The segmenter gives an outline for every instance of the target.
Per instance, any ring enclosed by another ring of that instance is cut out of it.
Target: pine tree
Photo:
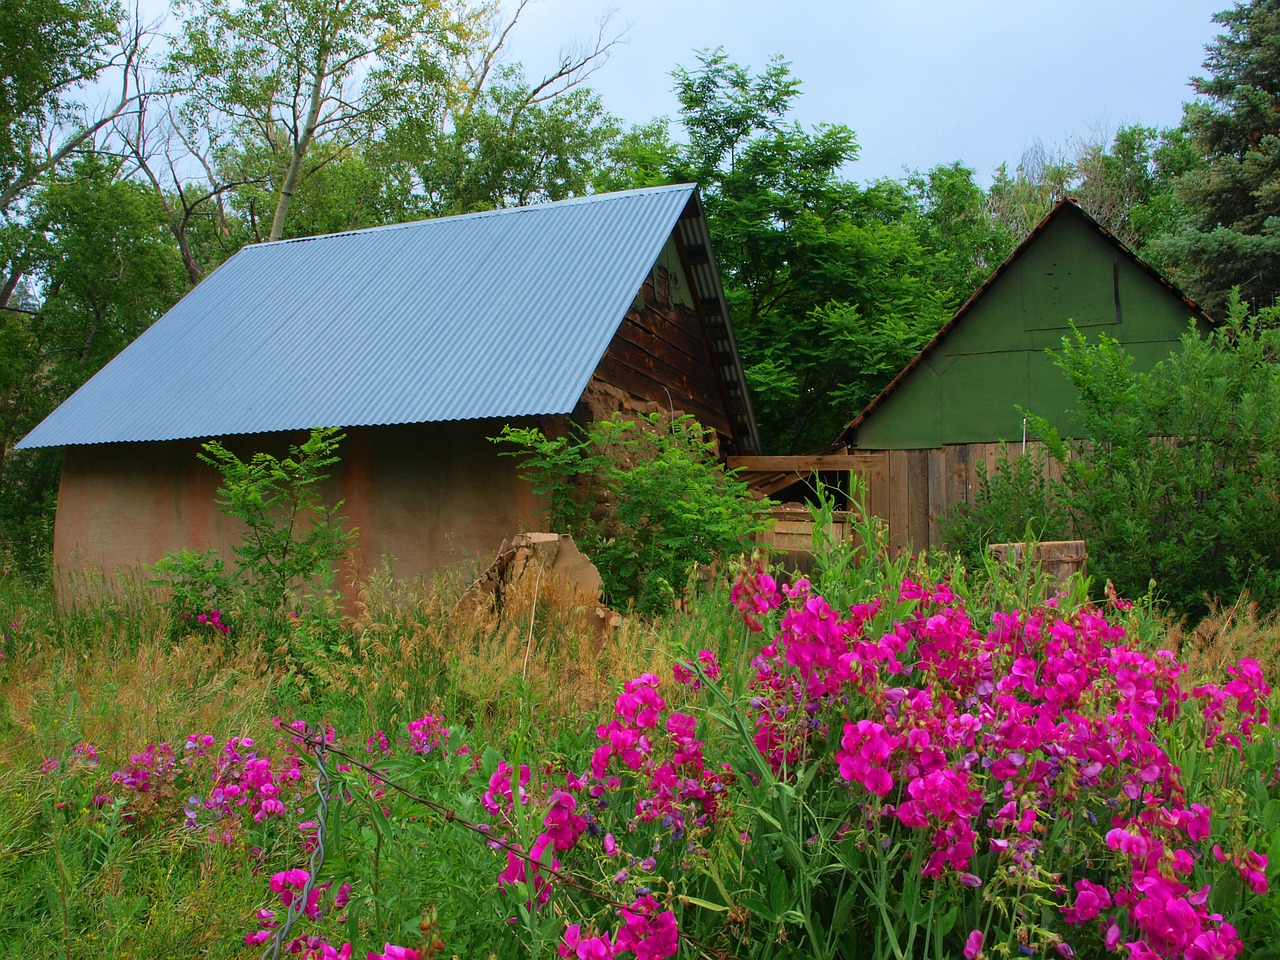
[[[1185,107],[1184,124],[1205,160],[1205,166],[1187,171],[1178,181],[1178,190],[1190,216],[1184,228],[1163,241],[1178,277],[1209,312],[1221,311],[1231,287],[1238,285],[1245,300],[1266,305],[1274,303],[1280,287],[1280,0],[1251,0],[1213,17],[1226,31],[1208,46],[1204,65],[1210,76],[1191,81],[1200,98]]]

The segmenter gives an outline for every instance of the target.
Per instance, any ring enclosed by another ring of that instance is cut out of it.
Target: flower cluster
[[[1049,826],[1083,820],[1082,831],[1097,830],[1113,855],[1093,876],[1076,880],[1074,902],[1064,895],[1061,910],[1067,925],[1094,924],[1108,949],[1124,948],[1137,959],[1225,960],[1241,950],[1235,927],[1207,907],[1210,886],[1192,879],[1207,860],[1211,815],[1207,806],[1190,801],[1181,771],[1167,752],[1164,729],[1191,711],[1201,716],[1209,749],[1220,741],[1239,751],[1268,720],[1264,700],[1270,691],[1256,662],[1247,659],[1229,670],[1230,683],[1185,690],[1179,682],[1185,667],[1166,651],[1147,653],[1127,646],[1125,632],[1092,608],[1062,618],[1053,609],[995,614],[990,630],[978,630],[948,586],[903,582],[896,601],[911,612],[878,636],[866,631],[880,605],[855,606],[846,617],[813,594],[805,580],[780,590],[772,579],[755,571],[734,592],[748,628],[759,629],[761,616],[790,600],[774,639],[757,655],[752,689],[757,747],[781,776],[821,742],[832,715],[845,714],[834,758],[837,776],[863,790],[869,814],[923,834],[931,851],[920,872],[925,877],[955,876],[964,886],[982,886],[984,881],[968,871],[976,852],[994,851],[1002,874],[1034,877],[1052,890],[1055,879],[1040,868]],[[1228,854],[1213,846],[1213,860],[1232,864],[1253,893],[1266,892],[1266,857],[1250,849]],[[966,957],[980,953],[981,930],[966,943]],[[1068,957],[1073,948],[1058,938],[1058,951]]]
[[[309,891],[307,886],[311,878],[308,872],[302,869],[292,869],[273,874],[269,881],[270,890],[278,896],[281,906],[314,921],[319,920],[326,911],[325,898],[332,885],[328,882],[313,885]],[[285,954],[299,955],[305,960],[348,960],[352,950],[350,943],[345,943],[339,948],[335,948],[322,937],[298,935],[281,945]],[[272,910],[264,908],[258,911],[257,918],[262,925],[258,930],[245,936],[245,945],[251,947],[260,946],[277,935],[279,920]],[[349,901],[352,887],[348,884],[342,884],[331,899],[334,911],[342,911]]]
[[[230,627],[222,621],[220,609],[213,609],[206,613],[200,613],[195,618],[198,625],[209,627],[225,636],[230,633]]]
[[[637,790],[633,808],[638,822],[660,822],[674,841],[682,841],[690,831],[699,835],[718,820],[722,798],[732,772],[706,767],[702,742],[697,737],[697,718],[679,711],[668,711],[665,699],[659,694],[660,680],[650,673],[627,681],[615,702],[614,718],[596,728],[600,744],[592,754],[591,772],[595,781],[590,793],[597,799],[622,786],[624,775]],[[718,676],[719,668],[710,652],[704,651],[697,657],[708,680]]]
[[[207,823],[211,832],[227,836],[226,824],[248,814],[256,824],[269,818],[284,816],[287,810],[281,796],[292,797],[295,803],[301,799],[301,759],[294,753],[286,754],[284,761],[279,764],[253,750],[254,742],[251,738],[231,738],[210,757],[210,748],[216,744],[213,736],[190,736],[185,747],[189,760],[208,758],[212,763],[206,795],[191,794],[185,809],[187,827],[195,828]]]
[[[664,909],[652,896],[642,895],[629,905],[620,909],[622,924],[612,939],[608,932],[585,936],[579,924],[568,925],[557,951],[562,958],[577,958],[581,960],[605,960],[631,953],[639,960],[660,960],[676,955],[679,940],[678,927],[674,913]]]

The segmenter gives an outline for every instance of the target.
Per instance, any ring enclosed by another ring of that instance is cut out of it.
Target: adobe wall
[[[501,424],[490,420],[447,423],[350,428],[325,491],[328,502],[344,499],[343,513],[361,533],[353,558],[357,576],[376,568],[388,557],[396,577],[428,576],[447,567],[488,562],[504,538],[522,530],[541,530],[540,504],[528,484],[516,477],[516,463],[486,439],[500,432]],[[54,561],[61,590],[65,590],[69,573],[99,571],[112,579],[124,570],[155,562],[169,551],[185,548],[200,551],[214,547],[230,557],[230,546],[240,540],[241,525],[219,513],[215,502],[219,473],[197,459],[200,440],[72,446],[64,454],[54,540]],[[259,450],[281,455],[305,433],[244,435],[224,440],[227,446],[244,459]]]

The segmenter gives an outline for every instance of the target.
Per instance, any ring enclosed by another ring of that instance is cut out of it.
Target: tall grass
[[[275,742],[272,716],[326,723],[357,749],[376,730],[403,731],[406,723],[430,713],[468,729],[467,742],[504,751],[516,741],[583,745],[624,679],[648,672],[669,677],[672,663],[698,649],[712,650],[730,675],[747,676],[751,645],[723,581],[707,584],[680,612],[652,621],[627,616],[616,630],[601,621],[591,600],[551,574],[521,580],[506,592],[501,610],[469,598],[460,582],[403,583],[381,571],[362,585],[358,611],[335,645],[319,646],[300,636],[269,657],[267,643],[243,631],[233,641],[212,630],[176,629],[161,598],[140,582],[78,584],[77,603],[59,609],[51,589],[0,579],[0,956],[84,957],[245,956],[244,935],[264,897],[265,875],[301,862],[300,838],[245,834],[232,844],[209,844],[181,827],[181,813],[133,823],[119,806],[94,807],[109,774],[149,743],[181,744],[192,732]],[[974,611],[1033,605],[1051,597],[1055,586],[1031,573],[992,567],[967,573],[946,556],[904,561],[830,544],[813,578],[848,604],[893,576],[949,577]],[[1245,654],[1260,660],[1271,677],[1280,665],[1280,623],[1243,603],[1219,611],[1193,629],[1146,617],[1147,643],[1173,649],[1198,673],[1219,674],[1222,665]],[[432,870],[430,851],[420,851],[397,882],[409,890]],[[97,745],[99,767],[76,766],[71,747],[83,740]],[[46,757],[61,761],[59,773],[41,773]]]
[[[670,669],[666,630],[628,617],[614,630],[595,615],[595,604],[554,575],[524,580],[507,591],[501,611],[464,599],[462,584],[444,578],[432,584],[398,582],[380,572],[361,587],[359,610],[334,651],[303,657],[298,651],[319,649],[302,637],[267,656],[268,644],[243,629],[235,639],[173,623],[168,605],[140,580],[85,580],[67,593],[77,601],[59,608],[51,589],[7,578],[0,585],[0,892],[0,958],[35,956],[87,957],[247,956],[243,938],[265,894],[263,874],[298,865],[298,844],[260,850],[247,838],[230,845],[204,843],[181,827],[181,804],[167,817],[131,825],[118,809],[93,807],[94,794],[111,792],[107,777],[151,742],[180,746],[192,733],[275,742],[272,716],[326,723],[355,745],[380,729],[403,732],[406,722],[431,712],[470,729],[469,741],[502,746],[516,739],[581,738],[624,677]],[[72,747],[82,741],[96,745],[101,763],[92,770],[72,761]],[[58,772],[40,772],[47,757],[61,762]]]

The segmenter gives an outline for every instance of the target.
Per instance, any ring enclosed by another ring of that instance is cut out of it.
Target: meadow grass
[[[383,574],[362,586],[358,613],[334,649],[301,659],[288,641],[268,656],[269,643],[245,630],[228,639],[212,629],[175,629],[162,597],[139,581],[78,584],[76,603],[59,608],[51,589],[13,580],[0,581],[0,624],[5,625],[0,670],[0,956],[255,956],[242,939],[265,895],[261,872],[295,866],[301,856],[296,843],[258,851],[251,835],[229,845],[200,842],[173,816],[133,827],[109,811],[92,810],[94,792],[108,791],[106,777],[149,743],[181,745],[191,733],[274,741],[273,716],[330,725],[350,744],[361,744],[378,730],[403,731],[407,722],[431,713],[467,727],[474,742],[502,747],[516,737],[548,743],[594,735],[594,718],[627,676],[669,669],[671,654],[664,628],[625,617],[619,629],[600,629],[592,603],[554,576],[515,585],[500,612],[464,602],[457,582],[402,584]],[[100,764],[65,777],[40,772],[42,763],[55,757],[69,775],[72,747],[84,741],[97,746]],[[396,865],[425,867],[419,854]]]
[[[77,603],[59,609],[50,588],[0,580],[0,625],[5,633],[0,664],[0,957],[202,956],[227,957],[259,955],[243,943],[254,913],[265,901],[263,875],[297,865],[304,855],[298,838],[249,829],[229,844],[207,843],[183,828],[180,813],[132,822],[123,807],[93,808],[108,775],[149,743],[182,744],[191,733],[274,741],[273,716],[328,724],[351,746],[430,713],[466,727],[468,742],[505,751],[524,742],[581,751],[625,679],[647,673],[669,677],[673,662],[703,648],[714,652],[730,676],[745,676],[752,647],[724,582],[712,583],[675,613],[655,621],[626,616],[618,629],[601,629],[592,602],[555,577],[522,580],[507,592],[500,612],[468,600],[459,582],[402,583],[381,572],[362,585],[358,610],[337,643],[321,651],[302,637],[275,646],[245,630],[228,639],[212,629],[176,629],[164,600],[141,582],[88,586]],[[1280,622],[1245,603],[1224,607],[1195,627],[1148,618],[1145,644],[1170,648],[1191,664],[1192,674],[1221,675],[1223,665],[1247,654],[1259,660],[1272,678],[1280,664]],[[954,568],[974,611],[1043,601],[1054,587],[1021,572],[981,571],[966,580]],[[426,849],[401,855],[387,884],[407,896],[442,869]],[[455,933],[487,893],[459,887],[457,910],[444,909],[444,923]],[[75,766],[72,747],[85,741],[98,747],[98,767]],[[64,777],[40,772],[47,758],[59,759]],[[934,557],[933,574],[949,563]]]

